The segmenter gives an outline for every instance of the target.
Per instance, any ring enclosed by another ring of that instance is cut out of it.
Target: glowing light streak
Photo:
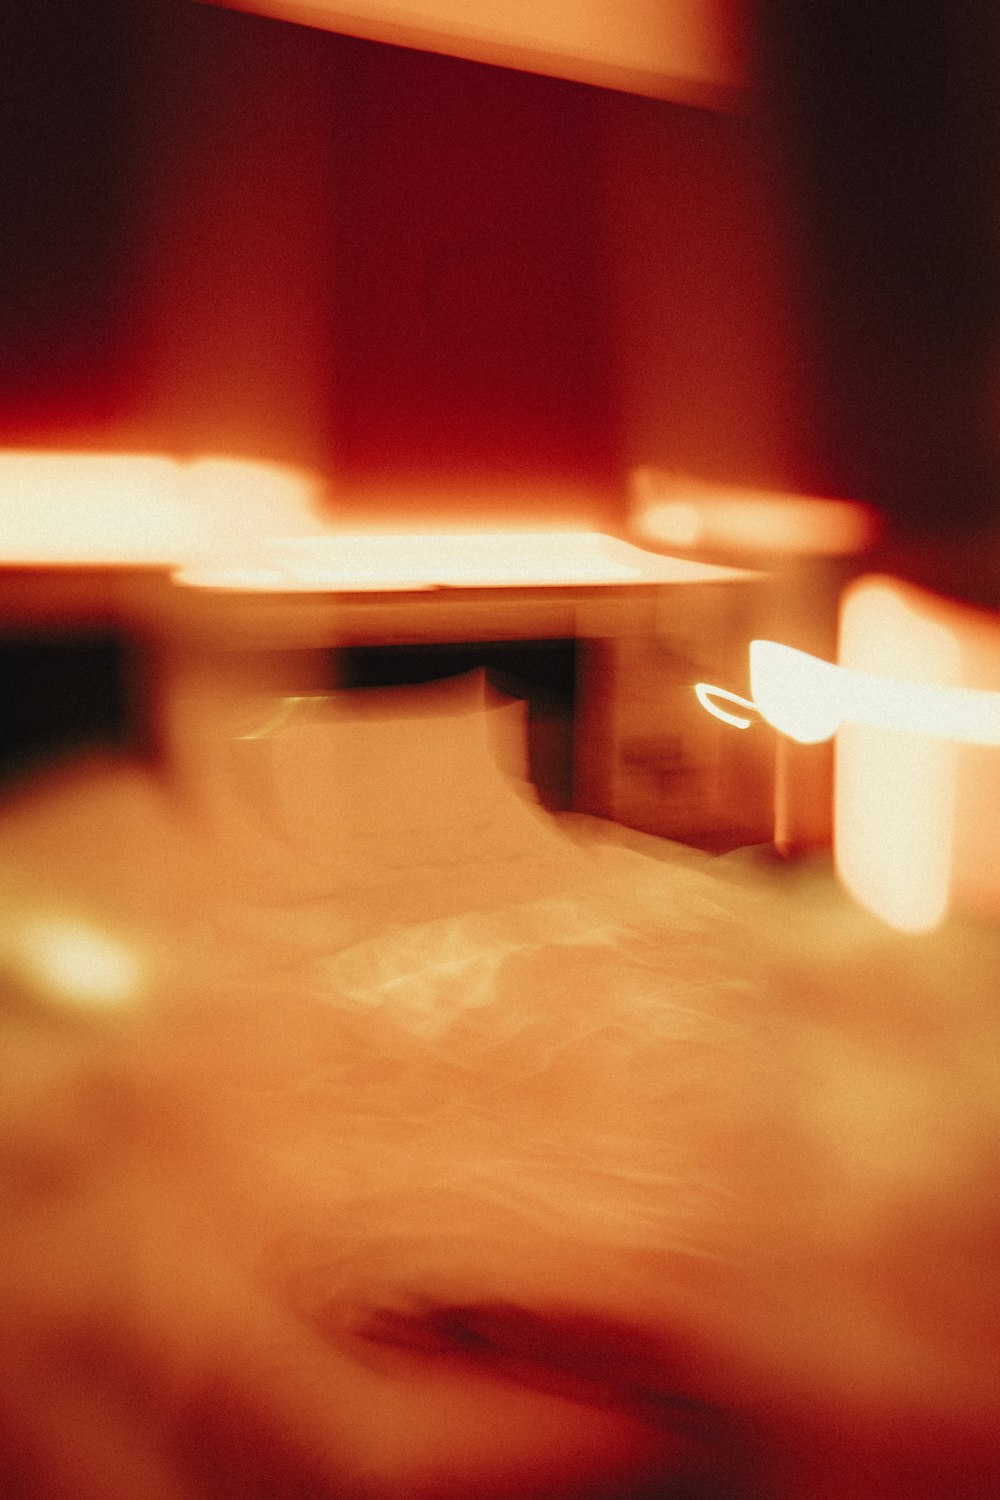
[[[958,634],[946,622],[946,605],[890,579],[864,578],[847,591],[842,611],[839,666],[774,641],[754,640],[750,647],[751,701],[704,683],[695,688],[700,702],[715,715],[745,728],[743,720],[718,708],[716,697],[756,710],[776,730],[804,744],[816,744],[836,736],[834,847],[836,869],[844,886],[860,904],[900,931],[915,933],[931,930],[947,915],[954,876],[957,751],[960,744],[1000,748],[1000,692],[961,687],[962,651]]]
[[[840,666],[773,641],[754,640],[750,646],[752,696],[756,708],[773,727],[802,743],[817,743],[832,737],[843,722],[946,739],[956,742],[1000,747],[1000,693],[924,682],[916,682]],[[932,659],[927,648],[920,658],[927,668]]]
[[[844,723],[946,739],[953,742],[1000,747],[1000,693],[959,687],[913,682],[842,667],[775,641],[753,640],[750,646],[752,698],[748,699],[712,684],[700,683],[694,687],[701,704],[714,715],[743,728],[751,721],[722,712],[713,700],[720,699],[751,709],[781,733],[802,743],[813,744],[830,739]]]
[[[740,571],[650,553],[614,537],[593,531],[565,530],[331,534],[320,537],[273,538],[233,559],[231,549],[178,570],[174,579],[187,586],[256,592],[359,591],[403,591],[440,588],[712,582],[750,576]]]
[[[710,684],[700,682],[695,685],[695,693],[703,707],[715,717],[739,729],[747,729],[750,725],[753,719],[734,714],[720,707],[715,700],[720,699],[749,709],[755,717],[758,713],[757,705],[740,695]]]

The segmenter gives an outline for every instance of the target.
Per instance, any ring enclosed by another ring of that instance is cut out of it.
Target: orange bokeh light
[[[640,538],[662,546],[767,556],[851,556],[872,547],[879,533],[879,520],[871,508],[855,502],[722,485],[642,468],[633,474],[633,528]]]
[[[835,858],[840,879],[860,903],[903,932],[927,931],[939,923],[948,909],[951,886],[956,751],[945,716],[925,733],[844,721],[838,733],[836,748],[835,813]],[[961,682],[962,662],[958,637],[921,605],[920,595],[891,579],[865,578],[846,593],[841,616],[840,660],[845,667],[900,681],[953,686]]]

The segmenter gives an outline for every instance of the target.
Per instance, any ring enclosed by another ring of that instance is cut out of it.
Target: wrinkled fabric
[[[12,804],[0,821],[5,877],[4,1093],[0,1102],[0,1414],[5,1492],[32,1500],[225,1500],[238,1496],[415,1500],[664,1496],[679,1500],[833,1500],[991,1493],[997,1488],[996,1147],[1000,1108],[995,932],[966,925],[912,943],[851,908],[824,874],[766,880],[665,845],[654,859],[597,828],[564,836],[548,825],[503,861],[482,858],[473,839],[451,872],[358,866],[336,887],[282,885],[280,863],[233,869],[144,775],[99,767]],[[131,1004],[89,1011],[18,971],[14,933],[26,912],[73,914],[141,949],[149,974]]]

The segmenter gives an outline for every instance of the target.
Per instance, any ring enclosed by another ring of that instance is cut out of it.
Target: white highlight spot
[[[18,966],[27,979],[46,997],[57,1003],[95,1010],[115,1009],[136,1000],[144,977],[144,967],[137,952],[119,939],[83,921],[49,915],[30,918],[19,931],[16,943]]]

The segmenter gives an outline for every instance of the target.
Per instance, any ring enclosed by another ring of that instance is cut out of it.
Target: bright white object
[[[338,534],[319,537],[279,537],[245,549],[234,559],[231,548],[178,570],[175,580],[187,586],[252,592],[401,591],[441,588],[518,587],[565,585],[706,583],[746,577],[745,572],[650,553],[617,538],[590,530],[569,530]]]
[[[163,454],[0,449],[0,566],[176,566],[224,543],[256,536],[310,533],[319,529],[320,482],[313,474],[276,464],[211,455],[184,461]]]

